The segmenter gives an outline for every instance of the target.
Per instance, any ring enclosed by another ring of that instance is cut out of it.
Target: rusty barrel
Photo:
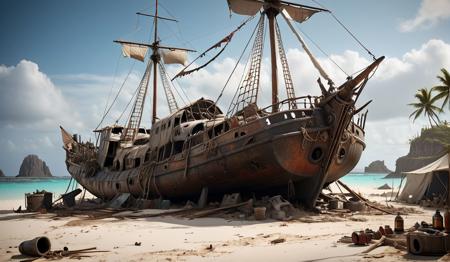
[[[30,194],[30,193],[26,194],[26,206],[28,211],[38,211],[38,210],[43,208],[48,209],[50,209],[52,205],[52,200],[53,194],[50,192],[45,192],[41,193],[34,193]]]
[[[264,220],[266,217],[266,207],[255,207],[254,210],[254,214],[255,220]]]
[[[372,234],[368,234],[363,231],[356,231],[352,233],[352,240],[353,244],[358,245],[365,245],[369,243],[372,239]]]
[[[28,240],[23,242],[19,245],[19,249],[20,253],[24,255],[38,257],[46,255],[50,250],[51,246],[50,240],[47,237],[43,236],[41,237],[37,237],[31,240]]]

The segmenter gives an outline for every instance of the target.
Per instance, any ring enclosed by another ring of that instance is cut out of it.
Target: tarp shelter
[[[449,174],[449,169],[450,153],[447,153],[435,161],[423,167],[413,171],[405,172],[407,181],[399,197],[399,200],[417,204],[423,199],[433,199],[433,197],[439,197],[447,199],[448,194]]]

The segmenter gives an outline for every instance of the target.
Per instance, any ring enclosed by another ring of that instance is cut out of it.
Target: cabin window
[[[141,160],[140,162],[141,159],[139,158],[137,158],[134,160],[135,164],[134,162],[134,167],[139,167],[140,165]]]
[[[116,170],[120,170],[121,169],[120,166],[120,161],[115,161],[114,168]]]
[[[181,153],[183,149],[184,141],[175,141],[174,146],[173,154],[175,155],[176,154]]]
[[[186,112],[183,112],[181,119],[181,123],[187,122],[187,117]]]
[[[293,112],[290,113],[291,117],[291,118],[295,119],[296,117],[295,113]]]
[[[194,135],[204,130],[204,124],[202,123],[198,124],[197,124],[192,130],[191,134]]]
[[[169,158],[171,154],[172,145],[173,144],[169,142],[169,143],[165,145],[164,150],[164,157],[163,155],[164,159],[165,159]]]
[[[151,151],[149,148],[146,152],[144,160],[144,162],[146,162],[150,160]]]

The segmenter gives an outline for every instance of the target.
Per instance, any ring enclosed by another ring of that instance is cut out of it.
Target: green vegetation
[[[447,103],[448,105],[448,109],[450,109],[450,75],[446,69],[442,68],[441,71],[442,72],[442,76],[437,76],[437,77],[441,83],[441,85],[434,86],[431,90],[438,92],[436,96],[437,99],[444,99],[444,100],[441,107],[442,110],[444,108]]]
[[[442,76],[438,75],[437,77],[440,82],[440,85],[435,86],[430,89],[424,88],[419,89],[415,96],[418,102],[407,104],[411,106],[415,109],[410,115],[410,118],[414,116],[413,121],[415,121],[418,117],[422,115],[428,118],[431,127],[433,127],[433,122],[436,127],[441,125],[445,126],[448,125],[447,121],[441,122],[438,116],[438,114],[442,113],[446,104],[448,104],[448,108],[450,111],[450,75],[446,69],[442,68],[441,70]],[[437,101],[441,100],[442,98],[443,100],[441,107],[436,106]],[[434,97],[433,92],[438,92]]]
[[[412,142],[416,141],[418,139],[422,139],[426,141],[432,142],[436,142],[440,144],[444,145],[444,147],[450,147],[450,126],[446,125],[441,125],[430,128],[423,128],[420,136],[413,139],[410,141]]]

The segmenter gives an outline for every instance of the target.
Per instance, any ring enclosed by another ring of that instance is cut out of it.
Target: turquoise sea
[[[23,199],[25,193],[30,193],[39,190],[45,190],[53,193],[53,197],[57,197],[61,194],[65,193],[70,181],[70,177],[66,177],[62,178],[34,179],[13,179],[9,178],[5,179],[0,179],[0,200],[6,200]],[[398,188],[401,179],[382,179],[387,174],[378,174],[350,173],[340,180],[356,190],[359,186],[366,187],[371,187],[376,188],[386,183],[392,187]],[[72,183],[70,187],[71,189],[75,189],[78,185]]]

